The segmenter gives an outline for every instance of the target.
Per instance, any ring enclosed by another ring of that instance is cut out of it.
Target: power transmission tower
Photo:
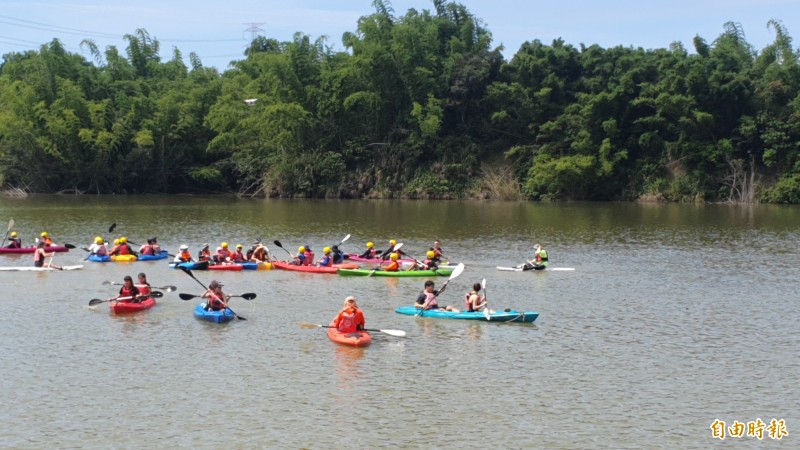
[[[251,37],[250,41],[252,42],[260,33],[265,31],[259,26],[266,24],[264,23],[243,23],[249,27],[244,30],[244,32],[249,32],[251,33]]]

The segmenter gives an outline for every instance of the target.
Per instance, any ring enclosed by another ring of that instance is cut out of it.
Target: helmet
[[[434,258],[435,254],[434,251],[430,250],[426,253],[427,258],[431,259]]]
[[[47,237],[48,235],[48,233],[46,232],[42,232],[41,235],[41,237]]]
[[[16,238],[18,235],[16,231],[15,231],[11,233],[11,237],[14,238]]]
[[[243,244],[237,244],[236,247],[237,249],[241,249],[243,248]]]
[[[209,247],[209,244],[208,243],[204,243],[201,247],[201,251],[203,249],[205,249]]]
[[[301,253],[305,251],[305,247],[304,246],[300,246],[299,248],[298,246],[298,252],[302,252]]]
[[[390,245],[395,246],[397,244],[396,240],[393,239],[389,241],[390,243]]]
[[[228,243],[226,242],[222,242],[221,245],[222,248],[226,248],[228,247]]]
[[[120,243],[120,239],[115,239],[114,241],[114,245],[119,245]]]
[[[118,240],[120,240],[120,243],[127,243],[127,239],[126,237],[122,237]]]
[[[534,248],[537,249],[541,248],[540,244],[536,243],[535,245],[534,243]]]
[[[180,250],[183,251],[188,250],[188,245],[184,244],[180,246]]]
[[[371,249],[372,248],[374,247],[374,243],[370,241],[366,243],[366,247]]]
[[[325,255],[326,254],[329,254],[331,251],[330,247],[324,247],[323,251]]]
[[[98,244],[102,244],[104,241],[102,237],[98,236],[95,239],[95,243]]]
[[[397,253],[391,253],[390,258],[392,259],[390,260],[396,261],[398,258],[399,257]]]

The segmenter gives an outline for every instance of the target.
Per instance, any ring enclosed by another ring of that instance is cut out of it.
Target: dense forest
[[[548,45],[535,39],[523,44],[509,62],[493,44],[491,32],[460,3],[433,0],[433,9],[395,14],[388,0],[374,0],[374,13],[360,18],[353,31],[342,35],[343,51],[333,51],[325,41],[298,32],[289,43],[259,36],[224,73],[204,66],[196,54],[189,54],[190,68],[177,48],[168,62],[161,59],[159,41],[140,28],[125,36],[125,52],[113,46],[101,49],[88,39],[82,45],[94,59],[67,52],[57,39],[43,45],[38,50],[5,54],[0,69],[0,187],[28,192],[113,193],[182,193],[234,192],[240,195],[330,198],[456,198],[698,201],[800,203],[800,50],[794,50],[787,30],[778,19],[765,24],[774,32],[774,43],[758,51],[748,44],[740,24],[721,24],[722,33],[712,41],[695,36],[691,52],[679,41],[664,49],[575,47],[557,39]]]

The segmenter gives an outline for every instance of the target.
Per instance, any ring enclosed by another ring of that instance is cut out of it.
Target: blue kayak
[[[206,304],[202,303],[196,306],[194,310],[194,314],[196,318],[216,323],[223,323],[232,320],[235,316],[230,309],[218,310],[219,311],[209,310],[205,310]]]
[[[173,262],[169,264],[170,267],[176,269],[180,267],[183,267],[190,270],[208,270],[209,265],[209,261],[204,261],[200,262],[189,262],[177,263],[177,264]]]
[[[98,256],[100,255],[91,255],[86,258],[86,260],[94,262],[107,262],[111,261],[110,256],[106,255]]]
[[[146,261],[159,260],[164,259],[168,257],[168,254],[166,250],[162,250],[159,254],[150,255],[146,255],[140,254],[138,257],[138,261]]]
[[[435,318],[441,318],[488,321],[483,312],[454,312],[441,309],[424,310],[420,314],[420,310],[414,306],[406,306],[395,309],[396,313],[415,316]],[[538,312],[508,310],[506,311],[498,311],[490,314],[490,321],[495,322],[515,322],[532,323],[538,318],[539,314]]]

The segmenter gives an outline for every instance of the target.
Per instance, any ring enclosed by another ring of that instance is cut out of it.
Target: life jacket
[[[9,239],[11,242],[8,246],[7,248],[20,248],[22,247],[21,242],[21,238],[9,238]]]
[[[241,262],[245,260],[245,256],[241,251],[237,250],[237,251],[233,253],[232,258],[233,261],[236,262]]]
[[[157,243],[153,243],[152,246],[152,247],[154,254],[159,254],[163,251],[162,250],[161,246]]]
[[[43,239],[45,243],[45,246],[52,246],[53,244],[53,243],[52,239],[48,236],[46,237],[43,238]]]
[[[340,312],[339,316],[339,320],[337,328],[339,332],[346,333],[351,333],[357,331],[357,316],[358,310],[356,309],[349,308]]]
[[[343,253],[340,249],[339,251],[333,252],[333,262],[334,264],[338,264],[343,262],[345,258]]]
[[[392,271],[390,272],[398,271],[400,266],[398,262],[399,261],[392,261],[383,269],[386,271]]]
[[[226,306],[224,302],[218,297],[214,294],[212,292],[212,297],[208,300],[207,304],[210,309],[215,310],[222,310],[226,309]]]
[[[192,258],[190,253],[188,250],[184,250],[179,253],[178,258],[180,261],[185,262],[190,262]]]
[[[139,290],[140,295],[150,296],[151,288],[149,284],[149,283],[147,284],[137,284],[133,285]]]
[[[45,258],[42,252],[39,252],[37,247],[37,249],[34,253],[34,266],[39,267],[43,266],[44,260]]]
[[[98,256],[105,256],[109,253],[105,245],[99,244],[95,244],[94,247],[94,254]]]
[[[198,261],[207,261],[211,260],[211,258],[210,251],[206,250],[200,250],[198,254]]]
[[[330,255],[324,255],[320,261],[319,264],[320,267],[331,267],[333,263],[332,259]]]
[[[423,304],[424,306],[425,302],[429,303],[425,309],[436,309],[439,307],[435,292],[431,292],[423,291],[425,298]]]
[[[311,265],[313,264],[314,256],[315,256],[313,251],[305,251],[304,254],[303,265]]]
[[[430,259],[426,259],[423,263],[423,270],[433,270],[437,269],[437,265],[435,260]]]
[[[138,289],[134,286],[128,288],[127,286],[123,285],[120,290],[120,295],[123,297],[134,297],[129,299],[121,300],[119,301],[127,303],[132,302],[136,299],[135,298],[139,293]]]
[[[544,263],[545,266],[548,261],[548,256],[547,251],[543,249],[539,249],[535,254],[535,261],[538,263]]]
[[[120,244],[120,245],[117,250],[119,255],[128,255],[132,253],[130,246],[126,243],[124,244]]]
[[[141,247],[140,252],[143,255],[154,255],[155,253],[153,246],[150,244],[146,244]]]
[[[470,300],[471,296],[473,295],[477,295],[476,291],[471,291],[465,294],[465,301],[466,311],[470,312],[474,312],[473,306],[471,301]]]
[[[252,248],[248,250],[246,254],[246,259],[250,260],[250,259],[254,257],[255,249]]]

